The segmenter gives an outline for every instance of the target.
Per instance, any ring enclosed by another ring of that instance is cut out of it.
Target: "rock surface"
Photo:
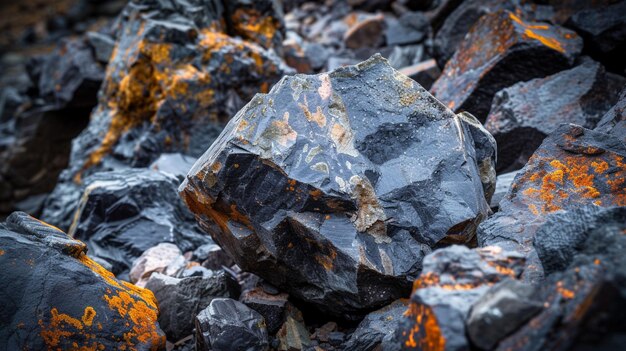
[[[267,293],[260,287],[256,287],[256,288],[243,292],[239,300],[246,305],[259,313],[263,316],[269,333],[272,334],[276,333],[283,324],[285,317],[285,312],[288,301],[288,294],[284,293],[280,293],[272,295]]]
[[[129,274],[130,281],[139,286],[145,286],[150,277],[153,273],[162,273],[174,262],[183,256],[179,248],[173,244],[169,243],[161,243],[144,251],[141,256],[134,260]]]
[[[495,181],[493,166],[495,150],[491,137],[469,114],[456,116],[411,80],[391,68],[383,58],[375,56],[361,64],[321,75],[286,77],[266,95],[258,95],[233,118],[219,138],[194,166],[180,188],[181,195],[204,229],[230,254],[241,268],[256,274],[300,299],[307,301],[330,313],[350,315],[379,307],[407,293],[421,266],[422,257],[438,242],[470,242],[476,225],[487,215],[488,207],[484,187],[489,191]]]
[[[0,314],[0,339],[7,350],[30,349],[35,350],[78,349],[124,349],[132,351],[165,349],[165,337],[157,322],[158,310],[156,301],[151,292],[119,280],[87,256],[85,243],[71,239],[61,231],[22,212],[14,212],[0,227],[0,294],[3,304]]]
[[[377,347],[383,347],[384,339],[388,339],[392,337],[403,317],[407,309],[409,301],[406,299],[400,299],[376,311],[369,313],[359,324],[346,343],[342,345],[342,349],[349,350],[358,350],[365,351],[376,350]]]
[[[626,87],[620,93],[618,102],[602,117],[595,130],[610,134],[620,139],[626,144]]]

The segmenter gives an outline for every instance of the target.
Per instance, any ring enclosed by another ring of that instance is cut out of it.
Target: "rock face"
[[[69,237],[61,231],[20,212],[14,212],[0,227],[0,267],[0,293],[4,304],[0,312],[0,339],[7,350],[30,349],[35,350],[78,349],[93,349],[159,350],[165,348],[165,337],[157,322],[158,312],[156,301],[151,292],[119,280],[86,255],[86,245]]]
[[[602,118],[595,130],[610,134],[620,139],[626,144],[626,88],[620,92],[619,100]]]
[[[523,21],[512,12],[504,10],[484,15],[472,28],[454,55],[446,65],[440,77],[431,88],[433,95],[455,111],[468,111],[482,121],[486,119],[493,97],[496,92],[517,82],[552,74],[569,67],[582,49],[582,40],[573,32],[557,26]]]
[[[184,252],[192,250],[204,244],[212,243],[211,239],[202,233],[195,223],[193,217],[178,196],[177,189],[180,180],[169,173],[165,173],[143,169],[122,169],[124,170],[96,173],[86,178],[83,183],[83,193],[80,199],[69,234],[75,238],[86,242],[92,254],[105,259],[112,264],[114,273],[127,272],[135,260],[146,250],[161,243],[173,243]]]
[[[385,338],[390,339],[398,327],[399,323],[403,320],[403,316],[407,309],[409,301],[406,299],[402,299],[396,301],[381,309],[370,313],[360,323],[356,330],[352,334],[350,338],[341,348],[345,350],[356,350],[367,351],[374,350],[384,344]]]
[[[480,225],[477,236],[479,245],[496,245],[506,248],[514,248],[525,252],[530,258],[523,278],[535,282],[543,277],[542,269],[532,243],[539,226],[545,223],[548,214],[561,210],[570,210],[581,206],[593,204],[600,206],[626,206],[626,145],[614,136],[586,129],[580,126],[569,124],[563,124],[547,137],[543,143],[516,177],[509,192],[500,203],[500,211]]]
[[[129,2],[120,18],[117,41],[100,91],[98,105],[94,110],[88,127],[73,143],[70,165],[61,176],[61,183],[46,203],[43,217],[50,222],[65,228],[69,226],[77,184],[94,172],[127,166],[146,167],[163,152],[181,152],[198,157],[220,132],[224,122],[238,110],[257,92],[264,92],[286,72],[290,72],[274,52],[254,42],[229,36],[237,27],[238,33],[245,31],[244,24],[254,25],[248,17],[253,12],[229,7],[234,17],[228,17],[230,26],[223,26],[223,5],[218,1],[212,1],[203,6],[197,6],[187,2],[151,1]],[[262,43],[273,42],[272,33],[279,31],[271,20],[266,22],[259,13],[264,35],[256,39]],[[237,18],[244,22],[233,22]]]
[[[546,136],[562,123],[574,123],[590,129],[594,128],[606,112],[617,102],[618,92],[626,81],[622,79],[615,81],[608,78],[602,65],[592,61],[588,61],[576,67],[547,77],[518,83],[495,94],[485,126],[498,142],[498,172],[508,172],[522,168]]]
[[[382,57],[376,55],[365,62],[321,75],[285,77],[266,95],[258,95],[233,118],[219,138],[194,166],[180,188],[181,195],[204,229],[230,254],[242,269],[255,273],[273,284],[329,313],[348,315],[379,307],[407,293],[421,266],[421,259],[439,242],[466,242],[472,239],[475,227],[489,212],[485,192],[492,188],[495,177],[493,166],[495,151],[491,136],[469,115],[456,116],[412,80],[392,69]]]

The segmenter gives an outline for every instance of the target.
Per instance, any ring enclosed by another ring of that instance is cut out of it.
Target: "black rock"
[[[151,292],[115,278],[115,276],[86,256],[86,244],[74,240],[58,229],[20,212],[14,212],[0,227],[0,292],[3,304],[0,314],[0,339],[5,350],[89,349],[165,350],[165,337],[157,322],[158,312],[157,304]]]
[[[152,290],[160,308],[159,324],[170,340],[178,340],[192,333],[194,326],[194,319],[197,314],[208,306],[216,298],[239,298],[239,285],[230,275],[221,271],[209,277],[189,277],[180,279],[171,277],[158,273],[153,273],[146,285],[146,289]]]
[[[181,195],[204,229],[230,254],[242,269],[256,274],[285,291],[330,313],[348,315],[374,309],[405,295],[420,269],[422,257],[438,242],[470,242],[476,225],[488,214],[487,196],[483,187],[490,189],[495,175],[492,168],[495,149],[487,132],[469,115],[454,115],[412,80],[392,69],[382,57],[375,56],[360,64],[322,75],[286,77],[266,95],[258,95],[231,121],[218,140],[195,165],[180,188]]]
[[[274,294],[267,294],[260,286],[243,292],[240,298],[240,301],[259,313],[264,317],[268,332],[272,335],[276,333],[283,324],[285,317],[285,310],[288,298],[288,295],[284,293]]]
[[[626,87],[620,92],[619,100],[602,118],[595,129],[598,131],[610,134],[620,139],[626,144]]]
[[[487,117],[492,100],[496,92],[518,82],[549,75],[570,67],[582,49],[582,39],[573,32],[557,26],[524,21],[512,12],[503,10],[482,16],[469,32],[445,67],[440,77],[431,88],[433,95],[455,111],[469,111],[483,122]]]
[[[233,351],[243,351],[268,350],[268,337],[264,319],[260,314],[249,308],[244,304],[232,299],[224,298],[217,298],[212,301],[208,308],[201,311],[196,318],[196,350]]]
[[[602,65],[593,61],[587,61],[577,67],[546,77],[518,83],[495,94],[485,127],[494,136],[498,146],[497,172],[508,172],[522,168],[546,136],[562,123],[571,123],[580,125],[586,128],[593,129],[607,111],[617,102],[619,89],[624,85],[625,79],[615,80],[608,77]]]
[[[411,44],[421,42],[427,35],[429,31],[428,21],[424,14],[420,12],[406,12],[397,19],[393,18],[387,18],[387,22],[385,32],[386,45],[390,46]]]
[[[403,314],[407,311],[408,304],[408,300],[404,299],[395,301],[389,305],[370,313],[363,319],[347,341],[342,345],[342,349],[347,350],[356,350],[367,351],[374,350],[382,344],[385,337],[391,337],[398,327],[403,318]]]

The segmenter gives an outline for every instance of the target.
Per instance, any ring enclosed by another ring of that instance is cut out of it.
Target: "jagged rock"
[[[266,49],[274,49],[280,53],[285,28],[284,25],[281,2],[276,0],[258,0],[254,1],[244,0],[221,0],[224,6],[226,21],[233,35],[237,35],[246,40],[256,43]]]
[[[490,203],[490,207],[495,211],[495,210],[499,209],[499,203],[509,191],[514,179],[519,172],[518,170],[513,172],[506,173],[497,176],[496,187]]]
[[[133,263],[129,275],[130,281],[139,286],[145,286],[150,277],[154,273],[163,273],[169,265],[178,258],[183,256],[180,250],[176,245],[169,243],[161,243],[144,251]]]
[[[137,258],[148,249],[158,244],[167,242],[175,244],[183,252],[192,250],[202,245],[212,243],[211,239],[202,233],[196,224],[191,214],[177,195],[177,187],[181,180],[167,173],[143,169],[125,169],[117,171],[102,172],[91,175],[83,183],[83,193],[68,234],[87,243],[91,253],[110,261],[113,265],[115,274],[126,272]]]
[[[182,180],[191,168],[195,162],[196,158],[178,153],[171,154],[167,153],[166,154],[162,154],[151,164],[149,168],[153,170],[173,175],[178,178]]]
[[[390,350],[465,350],[469,348],[465,325],[471,306],[483,296],[490,286],[506,278],[517,278],[522,271],[524,264],[524,256],[517,252],[503,250],[498,247],[487,247],[473,250],[463,246],[454,245],[444,249],[436,250],[424,259],[424,268],[420,276],[414,283],[414,289],[409,306],[393,337],[385,341],[385,349]]]
[[[93,49],[95,59],[100,62],[106,64],[109,60],[113,52],[115,45],[115,40],[110,36],[106,34],[97,32],[88,32],[86,35],[87,40]]]
[[[394,46],[392,50],[387,57],[390,65],[394,68],[399,70],[407,66],[421,63],[424,56],[424,47],[421,43],[416,45],[400,46]]]
[[[188,2],[151,1],[133,2],[128,4],[120,17],[116,47],[110,61],[104,83],[100,89],[98,106],[93,110],[88,128],[73,142],[70,164],[60,177],[60,183],[46,202],[43,218],[62,228],[69,227],[77,196],[78,186],[87,176],[96,172],[127,167],[146,167],[162,153],[182,152],[193,157],[199,156],[221,131],[223,124],[257,92],[264,92],[284,74],[292,72],[272,50],[268,50],[254,42],[229,36],[225,29],[221,2],[212,2],[199,7]],[[263,31],[258,40],[263,42],[274,28],[275,21],[261,16]],[[232,14],[242,13],[241,20],[248,20],[247,25],[253,25],[249,10],[238,12]],[[243,35],[246,24],[231,23],[232,28],[239,28],[238,35]],[[250,3],[253,8],[268,1]]]
[[[230,267],[235,264],[232,259],[222,248],[215,244],[206,244],[201,246],[194,250],[192,258],[197,261],[201,261],[203,266],[209,269],[219,269],[223,267]]]
[[[240,301],[259,313],[264,317],[268,331],[272,335],[276,333],[283,323],[285,318],[284,314],[288,298],[288,294],[284,293],[274,294],[274,295],[266,293],[260,286],[242,293]]]
[[[3,348],[10,350],[97,349],[160,350],[165,348],[165,337],[157,324],[158,310],[153,294],[149,291],[116,279],[114,275],[97,264],[86,255],[86,245],[71,238],[61,231],[20,212],[14,212],[0,227],[0,292],[3,304],[0,314],[0,338]]]
[[[208,277],[195,276],[180,279],[157,273],[151,275],[145,287],[153,292],[160,308],[159,324],[170,340],[178,340],[192,333],[194,326],[194,318],[200,311],[204,309],[216,298],[239,298],[239,285],[232,277],[221,270],[213,275]]]
[[[435,36],[433,42],[433,53],[438,63],[439,67],[444,67],[446,63],[453,55],[459,45],[475,23],[484,15],[489,13],[493,13],[503,9],[513,11],[517,8],[517,0],[468,0],[462,2],[448,15]]]
[[[361,14],[356,16],[349,28],[344,35],[344,42],[346,46],[351,49],[356,49],[366,47],[375,48],[381,45],[384,41],[384,35],[385,19],[382,14],[365,16]]]
[[[367,351],[374,350],[378,347],[383,344],[383,339],[392,337],[403,317],[404,313],[407,309],[409,301],[405,299],[393,301],[393,303],[369,314],[363,319],[347,341],[341,348],[345,350],[356,350]]]
[[[386,18],[386,28],[384,32],[386,44],[387,46],[412,44],[420,42],[425,38],[429,31],[428,21],[423,13],[419,12],[406,12],[400,16],[397,20],[394,18]]]
[[[209,307],[200,312],[196,318],[196,350],[203,350],[226,351],[243,351],[268,350],[268,338],[267,331],[263,317],[258,313],[245,305],[235,300],[226,298],[217,298],[212,301]]]
[[[482,121],[486,119],[494,94],[504,88],[519,82],[556,73],[571,66],[574,60],[582,50],[582,39],[573,32],[557,26],[524,21],[511,12],[502,10],[497,12],[484,15],[472,28],[444,69],[440,77],[431,88],[432,94],[454,111],[468,111],[476,116]]]
[[[406,75],[417,82],[426,89],[430,89],[433,83],[437,80],[441,73],[434,59],[430,59],[414,65],[405,67],[399,69],[399,72]]]
[[[618,100],[618,91],[625,83],[624,79],[615,81],[606,76],[603,66],[596,62],[588,61],[576,67],[547,77],[518,83],[498,92],[494,97],[485,127],[494,137],[498,144],[497,172],[508,172],[522,168],[546,136],[562,123],[571,123],[580,125],[586,128],[593,129],[603,116]]]
[[[477,237],[479,245],[497,245],[507,249],[515,249],[526,253],[528,259],[523,278],[531,282],[540,280],[543,276],[542,268],[532,244],[537,229],[545,222],[548,214],[561,210],[569,210],[589,204],[600,206],[626,206],[626,146],[615,137],[571,124],[563,124],[547,137],[517,176],[509,192],[500,203],[500,211],[479,225]]]
[[[618,102],[602,117],[595,130],[606,133],[611,134],[626,143],[626,87],[621,91]]]
[[[288,304],[285,313],[285,319],[284,323],[276,335],[276,337],[279,341],[278,351],[293,351],[306,350],[309,345],[311,344],[310,335],[305,325],[302,313],[292,305]],[[332,332],[328,334],[330,342],[330,335]]]
[[[204,229],[228,252],[242,269],[256,274],[295,297],[317,305],[322,310],[334,314],[350,315],[380,307],[406,294],[420,269],[423,256],[436,244],[442,242],[466,242],[472,239],[475,226],[487,215],[488,207],[483,184],[494,171],[487,169],[495,150],[488,133],[467,115],[456,116],[413,81],[393,70],[383,58],[377,55],[360,64],[322,75],[286,77],[266,95],[257,95],[229,124],[220,137],[195,165],[180,188],[181,195]],[[488,190],[494,184],[484,184]]]
[[[466,323],[467,333],[473,345],[483,350],[492,350],[500,340],[521,326],[531,318],[542,310],[544,303],[533,299],[534,287],[512,279],[507,279],[495,285],[473,305]]]

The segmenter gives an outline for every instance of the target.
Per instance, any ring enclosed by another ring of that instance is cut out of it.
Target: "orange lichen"
[[[67,314],[59,313],[57,308],[50,309],[50,316],[49,321],[45,322],[41,318],[38,322],[41,329],[40,334],[48,351],[57,350],[63,347],[67,349],[68,343],[72,340],[72,346],[71,350],[79,350],[83,351],[100,349],[103,345],[93,340],[96,335],[84,330],[86,325],[88,328],[92,324],[85,325],[79,320]]]
[[[138,342],[151,344],[153,350],[157,350],[165,341],[165,337],[159,334],[156,324],[158,315],[156,308],[150,306],[144,301],[136,298],[124,291],[118,291],[118,294],[105,295],[104,298],[111,310],[117,311],[120,316],[125,320],[129,320],[133,323],[127,326],[132,327],[128,332],[124,333],[124,340],[127,345],[132,346]]]
[[[0,249],[0,256],[1,256],[5,254],[5,250]]]
[[[444,351],[446,341],[439,326],[435,315],[431,308],[421,304],[411,303],[404,315],[411,318],[413,325],[409,332],[405,331],[401,334],[406,338],[404,344],[408,348],[413,348],[424,351]]]
[[[324,255],[320,253],[316,253],[315,256],[315,260],[321,265],[326,269],[324,270],[330,271],[332,270],[334,266],[334,262],[333,262],[336,258],[337,257],[337,253],[334,249],[330,248],[328,251],[328,255]]]
[[[280,24],[280,21],[270,16],[265,16],[254,9],[250,9],[238,8],[232,16],[233,25],[235,32],[245,38],[256,42],[266,48],[270,48],[277,30]]]
[[[564,53],[565,51],[561,43],[557,39],[539,34],[536,30],[549,30],[549,27],[546,25],[534,25],[528,24],[521,20],[519,17],[512,13],[509,13],[509,16],[512,20],[525,28],[524,33],[526,37],[540,41],[543,44],[557,51]]]
[[[89,326],[91,326],[96,315],[96,311],[91,306],[87,306],[84,311],[84,315],[80,318],[84,325]]]
[[[562,282],[560,281],[558,282],[557,283],[557,290],[562,297],[566,299],[572,299],[574,296],[575,295],[573,291],[564,287]]]

